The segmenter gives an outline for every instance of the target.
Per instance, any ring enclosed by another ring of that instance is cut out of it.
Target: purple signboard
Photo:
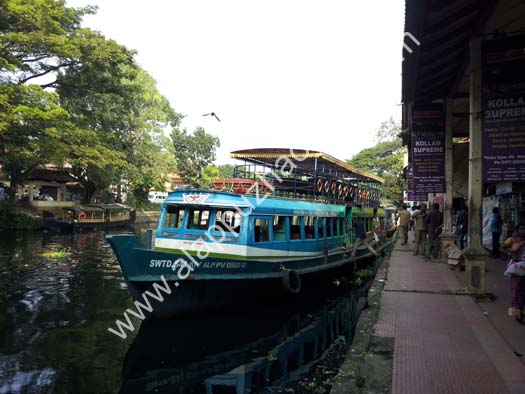
[[[414,184],[414,193],[418,195],[430,193],[445,193],[446,189],[445,174],[445,138],[442,105],[429,105],[424,107],[414,107],[412,113],[411,149]]]
[[[486,41],[484,45],[483,58],[484,99],[483,128],[483,181],[493,183],[520,181],[525,181],[525,77],[522,72],[525,65],[525,53],[523,49],[525,45],[525,36],[517,36],[511,38]]]
[[[426,193],[416,193],[415,190],[414,183],[413,170],[410,164],[408,168],[407,179],[407,200],[410,201],[427,201],[428,199],[428,194]]]

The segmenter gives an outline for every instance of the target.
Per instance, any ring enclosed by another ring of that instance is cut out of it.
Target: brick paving
[[[525,342],[525,327],[507,319],[507,324],[515,324],[513,335],[520,335],[515,338],[502,336],[498,326],[489,320],[484,309],[469,296],[448,294],[452,291],[465,290],[460,277],[449,270],[448,265],[426,260],[422,257],[412,255],[413,243],[404,246],[397,244],[391,255],[387,281],[382,297],[379,317],[375,330],[375,335],[395,338],[392,394],[525,394],[525,366],[509,344],[514,340]],[[500,312],[503,317],[506,311],[503,307]],[[504,277],[495,279],[504,281]]]

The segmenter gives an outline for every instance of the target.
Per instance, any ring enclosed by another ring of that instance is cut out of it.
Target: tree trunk
[[[84,194],[83,203],[90,204],[94,203],[100,191],[93,182],[87,182],[83,183],[84,189]]]
[[[16,194],[17,188],[18,186],[23,184],[25,178],[20,171],[15,170],[9,171],[10,170],[6,171],[8,172],[10,180],[10,184],[9,188],[7,192],[8,197],[8,201],[13,202],[16,200]]]

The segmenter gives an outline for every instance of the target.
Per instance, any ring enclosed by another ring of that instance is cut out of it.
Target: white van
[[[150,191],[148,194],[148,200],[152,203],[162,203],[164,200],[168,195],[168,193],[166,192],[154,191]]]

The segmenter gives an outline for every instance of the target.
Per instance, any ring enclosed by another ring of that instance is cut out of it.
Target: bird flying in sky
[[[219,122],[220,120],[217,115],[213,112],[205,114],[202,116],[211,116],[215,117]]]

